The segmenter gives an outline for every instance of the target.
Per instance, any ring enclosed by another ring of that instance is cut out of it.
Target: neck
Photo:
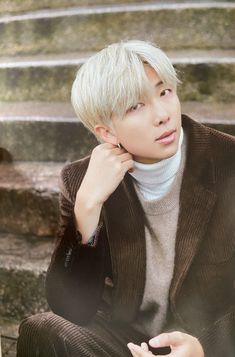
[[[181,129],[180,138],[178,148],[176,154],[169,158],[153,164],[146,164],[134,162],[134,172],[129,174],[135,179],[135,182],[145,199],[149,200],[162,198],[166,194],[170,188],[175,178],[180,166],[181,156],[181,148],[183,141],[183,129]]]

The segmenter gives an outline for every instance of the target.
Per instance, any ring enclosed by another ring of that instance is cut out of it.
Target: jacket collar
[[[133,319],[142,301],[145,283],[146,257],[144,218],[143,210],[135,192],[130,175],[126,175],[123,181],[106,202],[104,206],[105,217],[110,248],[114,284],[113,299],[113,319],[127,322]],[[175,305],[176,298],[199,247],[207,228],[216,199],[213,189],[215,181],[214,176],[213,158],[210,146],[210,134],[209,129],[195,122],[186,116],[182,116],[183,127],[188,138],[186,165],[183,177],[180,196],[180,209],[176,242],[175,265],[173,278],[170,290],[170,300],[173,310]]]

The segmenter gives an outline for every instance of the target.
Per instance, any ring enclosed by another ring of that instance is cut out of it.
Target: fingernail
[[[149,339],[149,343],[152,347],[156,347],[160,346],[160,341],[158,339],[154,338],[150,340]]]
[[[129,349],[135,352],[139,352],[139,350],[138,345],[137,347],[134,343],[130,343],[127,345]]]

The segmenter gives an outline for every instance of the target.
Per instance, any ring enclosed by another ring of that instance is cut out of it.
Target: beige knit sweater
[[[158,200],[146,201],[135,184],[135,188],[150,225],[152,232],[145,228],[146,246],[146,279],[143,300],[138,314],[133,325],[135,328],[152,337],[155,336],[161,332],[166,319],[168,304],[169,289],[173,275],[174,268],[175,246],[175,241],[179,211],[179,200],[182,178],[185,165],[186,149],[186,137],[182,145],[182,153],[180,166],[170,190],[164,197]]]

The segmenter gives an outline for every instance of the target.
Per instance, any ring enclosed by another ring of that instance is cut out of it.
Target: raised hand
[[[88,168],[81,185],[77,193],[74,209],[74,213],[76,218],[76,225],[82,236],[82,242],[85,244],[94,232],[98,224],[101,210],[103,204],[119,185],[127,171],[132,169],[134,164],[131,155],[122,148],[120,148],[115,145],[108,143],[97,145],[92,152]]]
[[[130,350],[133,357],[148,357],[152,356],[153,357],[153,355],[151,351],[150,352],[147,344],[143,342],[142,344],[141,342],[141,346],[136,345],[132,343],[128,343],[128,345],[127,345],[129,349]]]
[[[105,143],[97,146],[93,149],[89,165],[81,186],[79,191],[85,191],[87,197],[94,202],[98,204],[103,204],[107,199],[110,195],[117,187],[122,180],[124,176],[127,171],[133,168],[134,163],[131,155],[123,149],[109,143]]]
[[[157,348],[171,346],[171,352],[166,356],[173,357],[204,357],[203,349],[198,339],[188,334],[176,331],[173,332],[161,334],[153,338],[148,342],[151,347]],[[132,343],[129,343],[128,346],[131,352],[133,357],[147,357],[154,355],[150,352],[146,343],[142,343],[141,346],[136,345]]]

